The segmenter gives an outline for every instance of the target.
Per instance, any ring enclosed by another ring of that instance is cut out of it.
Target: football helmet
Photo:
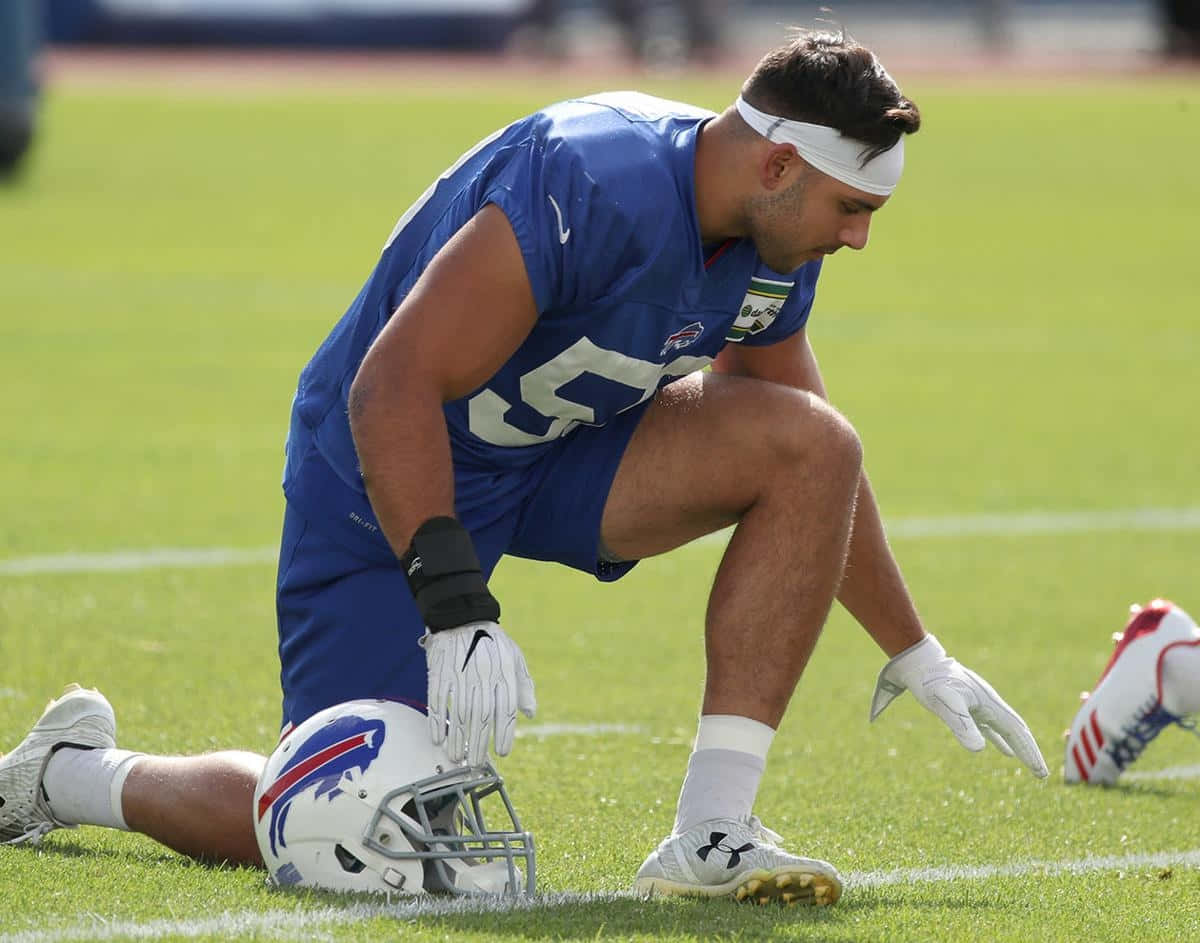
[[[269,758],[255,793],[254,818],[257,841],[273,885],[318,887],[330,890],[412,894],[431,892],[532,895],[536,883],[533,836],[523,830],[500,777],[490,763],[468,768],[451,763],[443,747],[432,745],[426,716],[405,704],[383,700],[354,700],[320,711],[286,734]],[[484,817],[485,798],[493,813],[503,813],[505,830],[490,831]]]

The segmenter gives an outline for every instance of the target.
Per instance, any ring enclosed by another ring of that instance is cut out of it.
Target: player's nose
[[[870,214],[863,213],[851,218],[839,234],[839,238],[842,244],[855,250],[861,250],[866,247],[869,238]]]

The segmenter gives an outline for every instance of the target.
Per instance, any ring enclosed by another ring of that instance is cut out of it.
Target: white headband
[[[739,96],[736,101],[736,109],[748,125],[768,140],[793,144],[801,157],[818,170],[850,186],[875,195],[890,195],[899,181],[904,163],[903,137],[891,148],[872,159],[864,167],[860,167],[862,155],[872,146],[860,140],[844,136],[835,128],[778,117],[759,111]]]

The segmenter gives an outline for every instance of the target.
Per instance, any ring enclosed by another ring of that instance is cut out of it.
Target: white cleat
[[[97,691],[70,684],[58,699],[51,701],[31,731],[14,750],[0,758],[0,844],[38,843],[47,832],[57,828],[74,826],[58,821],[50,810],[42,785],[45,769],[54,751],[63,746],[86,748],[110,748],[115,746],[115,719],[113,709],[105,697]]]
[[[648,857],[639,870],[633,888],[634,892],[645,896],[672,895],[707,897],[729,897],[736,900],[764,904],[776,901],[785,906],[796,904],[821,906],[835,903],[841,895],[841,879],[836,869],[827,862],[795,856],[778,847],[780,836],[766,828],[753,815],[748,821],[721,819],[704,822],[681,834],[669,836]]]
[[[1092,694],[1080,696],[1083,701],[1067,734],[1064,767],[1065,782],[1111,785],[1165,727],[1175,724],[1194,730],[1195,724],[1186,718],[1200,710],[1200,630],[1188,614],[1167,600],[1155,599],[1147,607],[1131,606],[1131,618],[1123,633],[1114,633],[1115,649]]]

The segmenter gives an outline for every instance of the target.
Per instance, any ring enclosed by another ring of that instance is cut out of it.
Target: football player
[[[671,834],[647,857],[634,882],[638,891],[822,904],[836,902],[842,885],[833,865],[787,852],[753,813],[768,749],[836,597],[890,657],[878,680],[871,717],[906,689],[944,721],[968,750],[993,744],[1043,778],[1047,769],[1028,727],[986,682],[951,658],[922,624],[886,540],[854,427],[831,405],[806,331],[824,256],[866,247],[870,227],[901,179],[905,137],[919,129],[920,113],[870,51],[843,35],[804,31],[764,57],[722,114],[635,93],[601,94],[549,106],[498,131],[464,154],[401,216],[361,291],[303,371],[293,405],[283,486],[287,501],[277,579],[284,726],[354,698],[385,698],[426,710],[430,737],[456,762],[476,766],[511,749],[518,714],[535,711],[534,686],[519,645],[523,626],[506,622],[487,580],[502,554],[555,562],[615,581],[640,561],[731,525],[735,528],[712,583],[705,628],[707,672],[698,728]],[[137,829],[189,854],[234,861],[261,860],[247,815],[263,761],[240,753],[167,760],[115,751],[108,702],[79,691],[28,752],[26,780],[0,768],[0,793],[26,791],[0,809],[0,837],[20,839],[65,823],[101,821]],[[67,725],[74,715],[90,718],[86,732]]]

